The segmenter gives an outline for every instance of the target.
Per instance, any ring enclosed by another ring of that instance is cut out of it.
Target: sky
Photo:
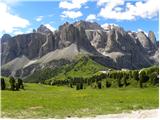
[[[0,37],[5,33],[11,34],[13,36],[19,34],[27,33],[32,32],[33,29],[37,29],[41,24],[45,25],[53,31],[57,29],[61,25],[66,22],[72,23],[80,20],[84,20],[92,22],[96,22],[104,27],[110,24],[114,24],[123,27],[126,31],[130,30],[135,32],[144,31],[147,35],[150,30],[154,32],[158,40],[159,30],[159,0],[0,0],[0,16],[1,14],[0,23]]]

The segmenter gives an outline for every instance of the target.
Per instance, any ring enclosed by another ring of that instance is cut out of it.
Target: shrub
[[[6,87],[4,78],[1,78],[1,90],[5,90],[5,86]]]

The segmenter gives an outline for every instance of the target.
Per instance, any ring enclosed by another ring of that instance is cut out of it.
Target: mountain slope
[[[44,82],[45,79],[45,82],[52,80],[65,80],[69,77],[87,77],[91,76],[97,72],[101,70],[105,70],[110,69],[106,67],[98,63],[97,63],[89,57],[79,55],[82,57],[76,56],[76,60],[74,60],[74,62],[62,66],[54,69],[50,68],[43,69],[39,71],[38,71],[33,74],[29,76],[24,80],[27,82]]]

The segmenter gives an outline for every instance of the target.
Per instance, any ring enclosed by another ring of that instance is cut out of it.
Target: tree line
[[[147,87],[146,86],[147,83],[149,87],[150,86],[158,86],[159,84],[159,68],[157,67],[149,67],[151,68],[147,68],[139,70],[128,70],[124,71],[120,70],[115,70],[109,71],[106,73],[95,74],[89,77],[75,77],[69,76],[64,80],[50,79],[52,80],[47,81],[43,81],[40,83],[51,85],[55,85],[59,86],[66,85],[69,87],[74,88],[76,88],[76,90],[80,90],[85,88],[87,86],[91,86],[92,88],[96,88],[101,89],[104,87],[108,88],[113,87],[117,87],[121,88],[122,87],[126,87],[134,83],[141,88]],[[11,90],[15,90],[24,89],[23,80],[19,78],[17,79],[16,79],[12,76],[9,77],[10,88]],[[5,81],[4,78],[1,78],[1,88],[2,90],[6,89]],[[52,74],[54,74],[53,72]],[[45,79],[44,77],[43,79]],[[48,72],[47,73],[48,75]]]
[[[120,87],[126,87],[132,83],[134,81],[136,82],[137,86],[139,86],[141,88],[145,87],[146,82],[147,83],[151,86],[155,86],[159,84],[159,71],[158,67],[150,67],[152,68],[148,68],[140,70],[128,70],[124,71],[116,70],[110,71],[107,73],[102,73],[98,75],[94,75],[90,77],[86,78],[82,77],[68,77],[64,80],[49,80],[51,81],[44,83],[47,84],[52,85],[56,85],[60,86],[63,85],[67,85],[72,88],[74,87],[72,86],[76,86],[76,89],[79,90],[84,88],[84,84],[86,86],[90,86],[93,88],[97,88],[102,89],[100,88],[104,87],[108,88],[114,85],[113,81],[115,81],[116,87],[122,88]]]
[[[9,77],[10,90],[15,91],[15,90],[18,91],[20,89],[24,89],[23,80],[20,78],[16,79],[12,76]],[[7,89],[6,84],[6,80],[3,78],[0,79],[1,80],[0,84],[1,82],[1,90],[3,90]]]

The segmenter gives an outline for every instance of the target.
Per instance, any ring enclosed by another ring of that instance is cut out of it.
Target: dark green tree
[[[18,79],[18,87],[22,89],[23,84],[23,80],[19,78]]]
[[[109,88],[111,85],[112,84],[108,81],[106,81],[106,88]]]
[[[152,74],[151,72],[150,78],[152,85],[155,85],[159,83],[158,73],[157,72],[153,72]]]
[[[98,80],[97,85],[100,90],[102,88],[102,84],[101,81],[99,81]]]
[[[83,89],[83,83],[81,81],[80,85],[80,89]]]
[[[145,71],[140,71],[139,76],[140,89],[141,88],[143,88],[143,83],[147,82],[149,79],[149,77],[147,76]]]
[[[5,90],[5,86],[6,87],[4,78],[1,78],[1,90]]]
[[[17,82],[15,85],[15,88],[18,92],[19,88],[19,84]]]
[[[14,92],[15,88],[15,80],[13,76],[10,76],[9,79],[10,84],[11,88],[11,90],[13,90]]]
[[[139,71],[138,70],[134,70],[132,73],[133,79],[134,79],[138,81],[139,79],[139,72],[138,74]]]
[[[80,90],[80,83],[77,83],[76,86],[76,90]]]

